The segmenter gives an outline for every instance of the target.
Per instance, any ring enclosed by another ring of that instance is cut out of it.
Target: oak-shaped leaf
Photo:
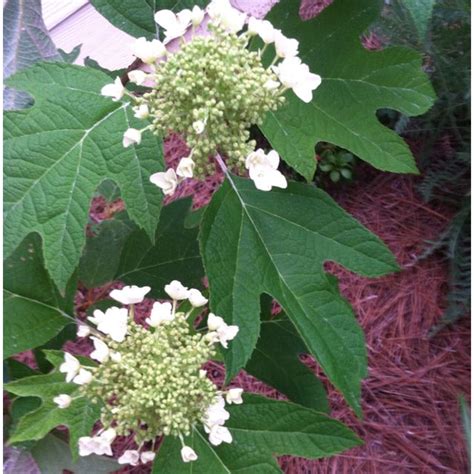
[[[408,116],[420,115],[430,108],[434,100],[434,93],[427,75],[422,71],[422,58],[420,54],[407,48],[393,47],[381,51],[369,52],[361,45],[361,36],[378,16],[383,2],[379,0],[336,0],[314,19],[302,21],[299,15],[299,2],[292,0],[281,0],[270,12],[267,18],[286,35],[299,40],[299,55],[304,63],[308,64],[312,72],[319,74],[323,80],[320,86],[314,93],[312,102],[305,104],[288,90],[286,104],[275,112],[269,113],[261,129],[271,144],[288,164],[310,181],[316,168],[315,144],[322,141],[331,143],[346,149],[380,170],[402,173],[417,173],[417,167],[407,144],[393,131],[382,125],[376,117],[376,110],[384,108],[394,109]]]
[[[4,235],[5,255],[9,255],[30,232],[41,234],[46,267],[62,292],[78,263],[85,240],[85,230],[91,198],[101,182],[108,178],[117,182],[131,219],[144,229],[152,240],[159,215],[163,193],[148,180],[151,174],[164,168],[161,142],[151,134],[144,134],[141,145],[126,148],[122,146],[123,133],[129,127],[141,128],[143,123],[134,118],[128,102],[115,102],[99,94],[103,85],[110,82],[110,78],[98,70],[61,63],[39,63],[7,80],[8,85],[29,92],[35,99],[34,106],[26,110],[9,112],[5,116],[4,173],[5,194]]]
[[[286,190],[275,189],[268,193],[257,190],[252,181],[228,175],[226,181],[215,195],[204,216],[200,236],[201,252],[210,287],[210,304],[213,312],[224,317],[228,323],[239,325],[240,331],[225,354],[228,381],[247,364],[256,345],[260,328],[260,294],[265,293],[275,298],[293,323],[310,352],[314,355],[330,380],[344,395],[349,404],[360,414],[360,383],[368,371],[363,333],[356,321],[351,306],[340,296],[336,278],[324,272],[324,261],[335,261],[353,271],[369,277],[380,276],[397,269],[394,257],[380,239],[371,233],[342,209],[323,191],[309,185],[290,183]]]

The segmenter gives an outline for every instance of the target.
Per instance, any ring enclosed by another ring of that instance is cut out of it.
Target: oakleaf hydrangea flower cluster
[[[285,102],[284,93],[290,88],[303,102],[311,102],[313,91],[321,84],[321,77],[310,72],[309,67],[298,58],[298,40],[287,37],[268,21],[250,17],[231,6],[228,0],[212,0],[205,11],[196,6],[191,10],[186,9],[176,14],[169,10],[157,11],[155,20],[165,33],[164,42],[139,38],[133,48],[134,55],[147,65],[147,71],[137,70],[128,73],[129,80],[137,85],[152,87],[142,94],[130,94],[118,79],[102,88],[102,94],[119,101],[125,94],[132,99],[135,116],[150,123],[141,130],[131,128],[125,131],[123,141],[125,147],[141,143],[142,132],[149,131],[163,137],[172,130],[184,136],[191,150],[190,155],[182,159],[176,168],[153,174],[150,178],[151,182],[160,187],[165,195],[172,195],[181,181],[192,177],[201,178],[213,172],[214,162],[211,157],[221,154],[225,157],[227,166],[242,173],[246,167],[258,190],[270,191],[273,186],[287,188],[286,178],[277,170],[279,158],[274,150],[267,157],[262,149],[255,151],[256,142],[250,139],[250,126],[262,124],[267,112],[275,110]],[[267,47],[274,48],[274,59],[268,67],[263,66],[262,59]],[[259,37],[263,46],[260,50],[252,51],[247,47],[254,36]],[[195,30],[207,16],[209,20],[206,25],[209,35],[198,35]],[[172,55],[166,45],[179,37],[180,49]],[[184,37],[190,28],[192,38],[188,42]]]
[[[232,442],[232,435],[224,425],[231,414],[225,409],[226,403],[242,404],[242,388],[232,388],[221,392],[211,380],[201,366],[215,355],[217,343],[227,348],[229,342],[236,337],[239,327],[225,324],[221,317],[210,313],[207,320],[207,333],[192,330],[188,319],[193,309],[205,306],[208,301],[199,290],[186,288],[178,281],[173,281],[164,287],[172,302],[154,302],[151,313],[146,320],[149,329],[133,321],[134,304],[142,302],[151,287],[127,286],[120,290],[113,290],[109,296],[129,308],[110,307],[106,311],[96,310],[88,319],[94,325],[79,324],[78,337],[90,337],[95,348],[89,356],[100,364],[96,367],[86,366],[67,352],[59,370],[66,375],[66,381],[80,385],[80,394],[101,405],[101,430],[93,436],[84,436],[79,439],[79,455],[86,456],[91,454],[112,455],[111,444],[118,435],[133,435],[138,448],[125,451],[118,461],[122,464],[136,465],[152,461],[155,457],[154,446],[156,438],[163,435],[178,437],[182,444],[181,456],[184,463],[198,459],[198,453],[184,443],[184,437],[190,435],[194,427],[202,425],[212,445]],[[60,409],[67,409],[74,400],[70,395],[60,394],[53,399]],[[192,309],[180,312],[181,302]]]

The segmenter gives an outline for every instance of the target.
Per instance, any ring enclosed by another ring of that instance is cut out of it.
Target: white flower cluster
[[[201,365],[214,355],[214,345],[219,343],[226,349],[229,342],[237,336],[239,328],[234,325],[227,325],[221,317],[210,312],[207,321],[207,332],[203,334],[190,332],[187,320],[193,309],[205,306],[208,301],[199,290],[186,287],[175,279],[163,288],[173,302],[155,302],[150,315],[145,321],[150,327],[149,331],[133,322],[134,305],[143,302],[151,287],[126,286],[109,294],[113,298],[131,309],[112,307],[103,312],[97,309],[89,319],[95,328],[81,322],[77,333],[79,337],[90,337],[95,348],[89,356],[100,363],[99,367],[83,366],[77,358],[66,352],[59,370],[66,375],[66,381],[81,385],[81,396],[89,397],[93,403],[101,399],[103,406],[101,420],[103,429],[93,436],[84,436],[79,439],[79,455],[86,456],[91,454],[112,455],[111,445],[118,435],[127,435],[133,431],[138,448],[125,451],[117,461],[121,464],[135,465],[151,462],[155,458],[154,446],[156,437],[163,435],[178,436],[182,444],[181,457],[184,462],[194,461],[199,457],[192,448],[184,444],[184,436],[188,436],[195,425],[201,423],[209,437],[209,442],[214,445],[233,442],[231,433],[224,425],[230,416],[224,404],[242,404],[242,389],[236,388],[220,391],[208,378]],[[60,394],[53,399],[60,409],[67,409],[75,399],[67,394]],[[186,314],[178,311],[178,305],[184,301],[191,308]],[[143,448],[146,443],[152,443],[152,450]]]
[[[257,92],[252,104],[263,104],[260,114],[282,103],[284,93],[290,88],[306,104],[312,100],[313,92],[321,83],[320,76],[311,72],[298,56],[299,42],[295,39],[287,37],[267,20],[260,20],[245,14],[231,6],[229,0],[212,0],[205,11],[196,6],[192,10],[186,9],[176,14],[169,10],[158,11],[155,15],[155,22],[164,29],[165,38],[163,43],[157,40],[148,41],[144,38],[138,38],[133,49],[134,55],[147,65],[148,73],[141,70],[131,71],[128,75],[130,80],[138,85],[159,87],[159,71],[167,66],[160,66],[161,61],[171,59],[166,44],[177,38],[181,38],[183,51],[186,47],[184,36],[190,27],[194,28],[202,23],[207,13],[209,18],[208,29],[218,41],[222,41],[222,35],[231,35],[237,39],[239,47],[245,48],[250,38],[257,36],[263,41],[264,47],[257,53],[258,63],[260,68],[263,53],[272,44],[276,55],[270,66],[259,73],[255,66],[246,66],[249,83],[270,95],[271,100],[263,94],[260,99]],[[174,130],[185,134],[192,149],[191,154],[181,160],[177,168],[153,174],[150,178],[151,182],[160,188],[165,195],[172,195],[184,179],[201,176],[206,169],[209,154],[223,150],[234,166],[239,169],[244,163],[258,190],[269,191],[274,186],[286,188],[286,178],[277,170],[279,160],[275,152],[270,152],[264,160],[262,150],[252,151],[245,161],[251,142],[238,145],[239,141],[248,139],[248,134],[241,129],[231,130],[231,121],[246,115],[234,115],[239,106],[225,94],[216,98],[212,94],[204,100],[205,107],[198,106],[191,110],[172,109],[171,113],[177,116],[177,124],[189,123],[181,117],[192,117],[190,123],[182,130]],[[126,94],[135,101],[134,111],[137,118],[144,119],[151,118],[153,123],[141,130],[130,128],[124,133],[123,143],[125,147],[140,143],[143,130],[151,130],[155,133],[164,127],[155,125],[163,119],[170,126],[170,114],[163,110],[163,101],[153,105],[152,100],[146,100],[147,94],[138,98],[129,93],[117,77],[114,83],[104,86],[101,93],[118,101]],[[247,77],[234,86],[233,97],[245,98],[253,87],[244,85]],[[194,33],[190,43],[201,41],[204,46],[193,54],[205,55],[200,62],[204,65],[207,43]],[[223,72],[217,72],[217,78],[222,74],[234,75],[236,69],[225,59],[222,63]],[[206,85],[202,72],[198,74],[191,76],[203,91]],[[251,74],[265,76],[265,80],[257,85]],[[173,91],[176,96],[187,91],[186,87],[176,87]],[[184,77],[182,70],[172,71],[175,78]],[[227,126],[219,128],[215,122],[214,116]],[[209,47],[212,66],[218,64]],[[249,127],[247,121],[240,118],[244,129]],[[234,42],[224,46],[232,52]],[[227,90],[216,83],[215,89]],[[221,139],[213,137],[213,132],[221,135]],[[253,123],[261,120],[258,113]],[[240,64],[243,59],[239,57],[236,64]],[[186,108],[192,102],[185,100]],[[240,157],[245,149],[246,155]],[[240,85],[245,89],[237,90]]]

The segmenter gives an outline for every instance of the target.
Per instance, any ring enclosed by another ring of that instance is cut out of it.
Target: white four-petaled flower
[[[96,337],[92,336],[91,338],[93,341],[94,346],[94,350],[90,355],[91,358],[98,361],[99,362],[105,362],[108,358],[110,354],[109,348],[108,347],[103,341]]]
[[[66,373],[66,382],[70,383],[79,372],[81,367],[79,360],[70,354],[66,352],[64,354],[65,362],[61,364],[59,369],[61,373]]]
[[[90,383],[92,380],[93,376],[91,372],[83,368],[82,367],[79,371],[78,375],[74,376],[73,382],[79,385],[84,385]]]
[[[239,330],[239,327],[235,325],[227,325],[221,317],[217,316],[212,313],[209,313],[208,320],[208,327],[211,332],[208,333],[208,338],[212,341],[219,341],[224,348],[228,348],[228,341],[229,341],[235,338]]]
[[[246,14],[241,12],[233,7],[228,0],[212,0],[207,9],[208,14],[215,24],[217,23],[231,33],[236,33],[242,29],[245,23],[247,16]]]
[[[87,317],[90,321],[97,325],[97,329],[103,333],[109,335],[115,342],[122,342],[125,338],[127,331],[128,312],[126,308],[111,307],[107,309],[105,313],[100,310],[95,310],[92,317]]]
[[[151,289],[149,286],[139,287],[135,285],[130,286],[125,286],[121,289],[115,289],[110,292],[110,297],[119,302],[125,305],[135,304],[143,302],[145,295],[149,293]]]
[[[123,96],[125,92],[125,88],[122,83],[120,77],[116,77],[114,83],[108,84],[102,87],[101,91],[101,95],[108,97],[112,97],[113,100],[116,101],[120,100]]]
[[[196,289],[189,289],[188,294],[188,299],[192,306],[195,307],[200,307],[206,305],[208,301],[208,299],[204,297],[200,291]]]
[[[242,404],[243,402],[242,396],[243,390],[242,388],[232,388],[227,391],[226,396],[226,402],[230,404],[234,403],[235,404]]]
[[[139,119],[146,119],[149,115],[149,109],[147,105],[146,104],[142,104],[138,106],[133,108],[134,112],[134,116]]]
[[[192,178],[195,166],[195,162],[190,157],[186,157],[181,159],[176,170],[176,174],[180,177],[185,178]]]
[[[121,464],[128,464],[133,466],[137,466],[139,463],[140,459],[140,455],[139,451],[135,450],[126,450],[118,459],[118,463]]]
[[[273,70],[277,75],[279,79],[284,86],[293,90],[293,91],[303,102],[308,103],[312,101],[312,93],[321,83],[321,78],[319,75],[312,73],[307,65],[301,62],[300,58],[296,57],[287,57],[279,64],[272,67]]]
[[[126,148],[135,144],[140,144],[142,136],[141,137],[142,132],[140,130],[133,128],[129,128],[124,132],[122,144]]]
[[[248,30],[251,35],[255,35],[256,34],[262,39],[265,44],[269,44],[273,43],[275,39],[275,35],[276,31],[272,24],[267,20],[261,20],[251,17],[248,24]]]
[[[138,70],[133,70],[128,73],[129,80],[133,83],[137,84],[138,85],[143,85],[148,78],[148,74],[141,70],[137,69]]]
[[[100,434],[93,437],[88,436],[79,438],[79,452],[80,456],[87,456],[91,454],[103,455],[107,455],[111,456],[112,452],[111,445],[114,440],[116,436],[116,432],[113,428],[109,428]]]
[[[188,288],[183,286],[180,281],[174,280],[164,287],[166,293],[174,300],[183,300],[188,298]]]
[[[185,9],[176,14],[167,9],[156,12],[155,17],[155,22],[165,30],[165,44],[174,39],[183,36],[190,25],[193,18],[191,10]]]
[[[163,193],[166,195],[170,195],[174,194],[178,184],[178,178],[174,169],[170,168],[165,172],[157,172],[150,176],[150,181],[157,186],[162,189]]]
[[[212,445],[219,446],[223,442],[228,443],[232,443],[232,436],[230,432],[226,427],[219,425],[214,425],[210,430],[209,436],[209,440]]]
[[[133,55],[142,60],[144,63],[149,64],[155,63],[157,59],[162,57],[166,55],[167,51],[164,45],[160,40],[154,39],[152,41],[148,41],[143,37],[139,37],[135,42],[133,46]]]
[[[194,461],[198,459],[198,457],[196,453],[191,447],[187,446],[183,446],[181,450],[181,455],[183,462],[187,463],[190,462]]]
[[[280,30],[275,30],[274,40],[275,44],[275,49],[278,56],[282,58],[287,58],[294,57],[298,55],[299,42],[295,39],[291,38],[287,38]]]
[[[151,462],[155,459],[156,453],[152,451],[143,451],[140,456],[140,459],[143,464],[145,464],[149,462]]]
[[[276,151],[272,150],[267,154],[261,149],[258,149],[250,154],[247,158],[245,165],[249,172],[249,176],[254,182],[257,189],[264,191],[270,191],[273,186],[281,188],[287,188],[287,181],[283,174],[277,169],[279,164],[279,156]]]
[[[66,394],[61,394],[53,398],[54,403],[56,403],[60,409],[64,409],[69,407],[72,401],[72,397]]]
[[[145,321],[152,327],[157,327],[164,322],[173,320],[174,316],[172,312],[172,305],[168,302],[163,303],[155,302],[154,304],[149,318],[146,318]]]

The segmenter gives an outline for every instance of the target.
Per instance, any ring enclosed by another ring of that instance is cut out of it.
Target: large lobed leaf
[[[101,86],[111,81],[109,77],[97,70],[58,63],[40,63],[8,79],[8,84],[31,93],[37,102],[31,109],[7,113],[5,117],[5,192],[4,196],[5,252],[7,257],[30,232],[38,232],[43,240],[45,264],[55,282],[62,291],[78,263],[85,240],[85,229],[91,197],[98,185],[106,178],[111,178],[119,185],[130,216],[152,239],[159,216],[162,194],[149,180],[150,174],[164,168],[161,143],[152,134],[144,134],[141,145],[128,148],[122,146],[122,134],[129,126],[142,127],[126,103],[116,102],[100,95]]]
[[[58,334],[65,325],[72,322],[73,306],[73,299],[76,286],[76,279],[72,278],[65,296],[60,295],[44,267],[40,237],[31,233],[4,263],[4,358],[23,351],[40,346]]]
[[[275,149],[282,155],[283,159],[308,180],[312,178],[316,166],[314,146],[317,142],[326,141],[347,149],[380,170],[403,173],[417,173],[417,168],[408,146],[398,135],[381,124],[376,117],[376,110],[383,108],[393,108],[409,116],[420,115],[430,108],[434,99],[434,93],[427,76],[421,69],[421,54],[405,48],[389,48],[383,51],[369,52],[362,47],[360,37],[366,29],[378,16],[382,0],[337,0],[314,19],[303,22],[299,16],[299,2],[292,0],[282,0],[270,12],[267,18],[286,35],[298,39],[301,60],[308,64],[312,72],[317,73],[322,77],[322,84],[314,93],[312,102],[305,104],[290,91],[286,93],[287,100],[286,105],[274,113],[269,113],[262,127],[262,131]]]
[[[199,457],[197,461],[186,464],[182,462],[180,455],[181,443],[177,438],[167,437],[160,449],[153,467],[153,473],[194,474],[220,474],[237,473],[242,474],[265,473],[277,473],[281,472],[273,456],[287,454],[314,459],[333,455],[360,444],[360,440],[349,429],[339,422],[313,410],[290,403],[248,394],[244,396],[244,404],[227,407],[231,415],[226,424],[233,436],[233,442],[215,447],[208,442],[207,435],[196,427],[191,436],[184,440],[187,445],[193,447]]]
[[[46,351],[46,356],[55,368],[51,373],[23,378],[5,385],[7,391],[21,397],[35,397],[40,398],[42,403],[39,408],[24,415],[19,421],[9,442],[13,443],[30,440],[40,440],[54,428],[62,424],[69,428],[70,444],[73,460],[77,460],[78,452],[78,439],[82,436],[89,436],[95,423],[99,418],[100,412],[100,404],[93,404],[81,395],[79,390],[80,386],[73,383],[65,383],[65,374],[60,373],[58,369],[63,360],[63,353],[58,351]],[[61,409],[54,403],[53,398],[61,394],[67,394],[74,398],[71,404],[67,409]],[[85,363],[83,357],[80,362]]]
[[[252,181],[228,175],[226,182],[215,195],[204,216],[200,234],[201,252],[209,281],[212,311],[223,316],[227,322],[238,325],[241,330],[225,355],[229,381],[247,363],[257,342],[260,326],[260,294],[265,293],[275,298],[281,305],[310,351],[316,358],[331,381],[344,395],[356,412],[360,414],[360,381],[366,374],[366,355],[363,334],[354,317],[351,307],[339,294],[336,278],[323,272],[324,261],[335,261],[356,272],[369,277],[379,276],[397,269],[394,257],[381,241],[345,212],[323,191],[308,185],[290,183],[288,190],[272,190],[269,194],[256,189]]]
[[[4,5],[3,14],[4,39],[3,43],[4,65],[4,78],[8,77],[18,71],[24,69],[41,60],[60,60],[61,58],[48,34],[47,29],[42,18],[41,0],[7,0]],[[8,110],[24,108],[32,103],[31,97],[24,92],[5,87],[3,97],[4,101],[3,105],[4,110]]]

